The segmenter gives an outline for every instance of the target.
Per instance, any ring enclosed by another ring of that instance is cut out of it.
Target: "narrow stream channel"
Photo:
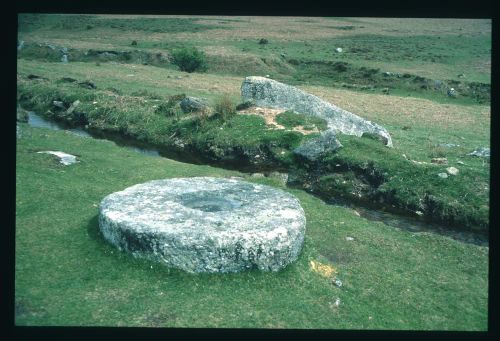
[[[463,242],[470,243],[481,246],[489,246],[488,238],[482,235],[462,230],[445,227],[435,224],[419,220],[412,217],[405,217],[382,211],[372,209],[351,203],[337,200],[328,200],[327,203],[331,205],[352,209],[360,216],[371,221],[378,221],[395,228],[415,233],[437,233]],[[157,157],[164,157],[187,163],[196,164],[207,164],[207,160],[183,153],[183,154],[166,150],[161,150],[149,147],[145,144],[133,141],[127,140],[117,134],[109,134],[96,131],[88,131],[81,128],[74,128],[68,127],[61,123],[50,121],[33,112],[28,112],[29,117],[28,124],[33,127],[49,128],[55,130],[64,130],[85,138],[90,138],[105,139],[121,146],[142,154]],[[246,173],[250,172],[248,169],[244,170],[236,169]],[[211,162],[209,164],[219,167],[221,166]],[[228,167],[231,169],[235,169],[234,167]]]

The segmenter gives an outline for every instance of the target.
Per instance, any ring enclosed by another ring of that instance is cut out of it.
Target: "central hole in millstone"
[[[228,211],[229,210],[240,207],[242,203],[236,200],[223,198],[216,196],[199,196],[201,197],[196,197],[182,198],[181,201],[183,205],[190,208],[208,212]]]

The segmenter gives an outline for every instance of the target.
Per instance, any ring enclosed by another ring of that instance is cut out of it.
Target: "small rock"
[[[68,57],[65,53],[61,58],[61,62],[64,63],[68,63]]]
[[[447,94],[449,97],[456,98],[458,94],[456,90],[454,88],[450,88],[449,90],[448,88]]]
[[[439,173],[438,176],[444,179],[446,179],[448,177],[447,173]]]
[[[334,50],[338,53],[344,52],[343,51],[343,49],[339,47]]]
[[[471,156],[474,156],[490,158],[490,148],[483,147],[479,147],[481,148],[478,148],[472,152],[467,155]]]
[[[186,113],[198,111],[209,108],[208,107],[208,103],[206,99],[199,98],[187,96],[180,102],[180,106],[183,112]]]
[[[466,164],[462,161],[457,161],[457,164],[464,165]]]
[[[53,104],[54,106],[62,109],[66,109],[66,107],[65,107],[63,102],[59,101],[55,101],[54,99]]]
[[[457,168],[453,167],[449,167],[445,170],[447,170],[448,174],[452,175],[456,175],[460,172],[459,171]]]
[[[341,302],[339,298],[337,298],[334,304],[337,308],[339,306]]]
[[[68,114],[72,114],[75,109],[80,103],[79,99],[78,101],[77,99],[76,102],[75,100],[67,110],[66,113]]]
[[[333,281],[333,282],[337,287],[341,287],[343,284],[341,280],[335,278]]]
[[[431,161],[431,163],[438,164],[447,164],[448,162],[447,158],[432,158]]]
[[[384,76],[391,76],[394,74],[390,72],[384,72],[384,74],[383,72]]]
[[[264,178],[265,176],[264,174],[260,173],[252,173],[251,176],[257,178]]]
[[[417,210],[417,211],[414,212],[419,216],[422,216],[423,214],[423,212]]]
[[[346,240],[348,241],[352,241],[355,239],[352,237],[348,237],[350,236],[346,237]]]
[[[338,140],[334,131],[330,130],[325,130],[327,131],[322,132],[319,137],[311,139],[302,144],[298,147],[293,150],[293,153],[302,157],[310,161],[317,161],[321,157],[328,153],[332,153],[343,146]]]

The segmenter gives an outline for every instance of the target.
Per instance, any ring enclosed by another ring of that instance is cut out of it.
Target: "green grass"
[[[202,17],[198,18],[180,17],[159,17],[129,16],[121,18],[116,16],[21,14],[18,39],[25,39],[28,44],[52,41],[79,51],[73,51],[70,60],[92,60],[92,56],[82,56],[89,49],[122,51],[127,50],[152,54],[161,53],[168,54],[175,49],[196,47],[206,52],[209,71],[214,74],[240,76],[269,74],[274,79],[295,84],[312,84],[333,87],[345,87],[362,92],[380,92],[387,87],[392,94],[414,96],[449,103],[485,103],[489,101],[491,64],[491,22],[487,20],[460,20],[365,18],[275,18],[262,24],[253,22],[254,18],[239,17],[225,18]],[[447,87],[457,87],[459,81],[461,95],[457,100],[446,97],[446,89],[433,90],[434,79],[445,82]],[[29,45],[20,55],[47,59],[52,52],[44,48],[37,52],[31,52]],[[383,71],[401,75],[410,74],[411,79],[383,76]],[[262,37],[267,37],[270,43],[263,45],[258,43]],[[335,47],[343,47],[343,53],[335,53]],[[341,71],[336,65],[347,65],[347,70]],[[366,70],[380,70],[368,76]],[[163,67],[172,67],[167,63],[161,62]],[[137,41],[137,46],[130,46],[133,40]],[[428,84],[418,79],[429,79]]]
[[[112,18],[102,19],[97,16],[91,15],[29,14],[19,14],[19,32],[29,32],[44,29],[57,30],[88,31],[90,35],[95,33],[95,29],[113,29],[118,33],[121,31],[144,31],[148,33],[154,32],[165,33],[194,32],[211,29],[222,28],[226,27],[214,24],[210,25],[198,24],[196,18],[139,18]],[[225,19],[220,19],[220,22],[224,23]]]
[[[281,113],[276,116],[276,122],[288,128],[293,128],[299,126],[303,126],[307,130],[311,130],[316,128],[319,130],[327,130],[327,122],[323,119],[313,116],[300,113],[296,113],[292,111],[286,111]]]
[[[350,210],[328,205],[303,191],[284,188],[277,179],[248,177],[239,173],[206,166],[197,166],[139,154],[105,141],[78,137],[62,131],[51,131],[20,124],[22,137],[17,140],[16,175],[16,253],[15,276],[16,325],[59,326],[121,326],[178,327],[377,329],[419,330],[487,330],[488,248],[463,243],[435,234],[403,231],[358,217]],[[304,247],[298,260],[279,273],[267,273],[254,270],[235,274],[206,274],[192,275],[143,260],[135,259],[118,251],[104,241],[98,232],[97,219],[99,201],[108,194],[148,180],[180,176],[243,176],[248,180],[279,187],[297,196],[306,213],[307,229]],[[331,284],[331,278],[324,278],[310,269],[310,261],[317,261],[335,267],[344,285],[340,288]],[[36,154],[40,150],[59,150],[78,155],[79,163],[64,167],[52,155]],[[338,308],[333,304],[337,298],[341,300]],[[353,237],[354,241],[346,241],[347,236]]]

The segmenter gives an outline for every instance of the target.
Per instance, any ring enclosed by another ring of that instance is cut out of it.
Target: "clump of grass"
[[[207,64],[206,57],[203,51],[199,50],[194,47],[190,47],[188,48],[177,49],[172,52],[172,58],[173,63],[179,67],[181,71],[189,72],[189,73],[197,71],[202,72],[207,71]]]
[[[199,128],[204,128],[206,125],[209,119],[212,115],[212,111],[207,107],[203,107],[202,109],[196,112],[195,111],[196,118],[196,122]]]
[[[286,111],[281,113],[276,116],[276,122],[290,129],[299,126],[303,126],[307,130],[311,130],[318,127],[318,130],[323,130],[327,129],[327,122],[323,119],[315,116],[298,113],[291,111]]]
[[[177,95],[173,95],[168,98],[167,102],[160,103],[154,112],[162,114],[168,117],[177,117],[181,115],[182,111],[178,105],[180,101],[186,97],[186,95],[184,94],[179,94]]]
[[[228,121],[232,116],[236,114],[236,106],[234,102],[228,94],[224,94],[216,99],[214,107],[214,110],[217,115],[221,117],[223,121]]]

